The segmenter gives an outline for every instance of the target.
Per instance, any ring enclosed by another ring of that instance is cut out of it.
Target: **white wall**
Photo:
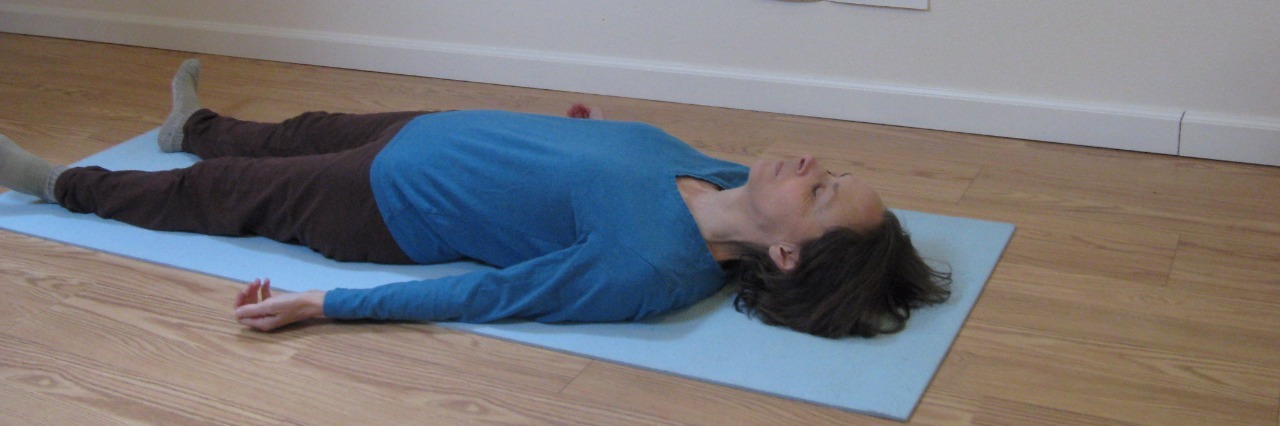
[[[1280,164],[1280,31],[1280,0],[933,0],[929,12],[827,3],[797,3],[774,0],[373,0],[360,3],[340,0],[230,0],[208,1],[134,0],[0,0],[0,31],[46,35],[458,79],[752,109],[1249,162]]]

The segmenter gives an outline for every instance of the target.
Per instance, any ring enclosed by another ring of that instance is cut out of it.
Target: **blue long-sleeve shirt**
[[[390,284],[370,289],[337,289],[326,294],[324,310],[327,317],[436,321],[484,322],[507,318],[522,318],[545,322],[630,320],[644,318],[695,303],[723,287],[725,276],[712,256],[676,186],[676,177],[695,177],[728,189],[746,184],[746,167],[706,156],[661,130],[647,124],[577,119],[496,111],[457,111],[420,116],[406,125],[375,158],[371,172],[372,187],[379,209],[397,243],[417,263],[435,263],[471,258],[498,268],[449,277]]]

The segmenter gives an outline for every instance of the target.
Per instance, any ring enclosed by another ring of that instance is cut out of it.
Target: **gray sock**
[[[62,166],[56,166],[24,150],[0,133],[0,186],[6,187],[18,192],[39,197],[46,202],[55,202],[54,188],[57,178],[67,168]]]
[[[196,59],[188,59],[181,64],[172,81],[172,91],[173,103],[171,112],[161,127],[158,138],[158,145],[163,152],[176,152],[181,151],[183,138],[183,127],[192,114],[201,108],[197,94],[197,89],[200,71],[200,62]]]

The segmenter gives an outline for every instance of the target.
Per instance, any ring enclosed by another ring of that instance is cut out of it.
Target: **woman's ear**
[[[785,272],[789,272],[796,267],[799,261],[799,253],[797,248],[793,245],[789,243],[779,243],[769,247],[768,252],[771,259],[779,269]]]

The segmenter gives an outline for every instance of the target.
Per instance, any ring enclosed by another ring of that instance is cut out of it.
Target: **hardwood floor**
[[[559,114],[575,101],[600,105],[611,118],[652,122],[714,156],[739,161],[814,153],[836,170],[866,177],[892,207],[1016,223],[1018,231],[911,421],[922,424],[1280,424],[1280,168],[1256,166],[820,119],[343,70],[0,33],[0,131],[38,155],[66,164],[158,126],[168,112],[170,75],[184,57],[201,57],[205,66],[200,91],[204,105],[238,117],[269,121],[316,109],[351,112],[421,109],[497,108]],[[589,424],[891,424],[895,422],[604,363],[419,324],[320,323],[269,334],[248,331],[230,319],[235,283],[0,231],[0,424],[423,424],[480,423]]]

